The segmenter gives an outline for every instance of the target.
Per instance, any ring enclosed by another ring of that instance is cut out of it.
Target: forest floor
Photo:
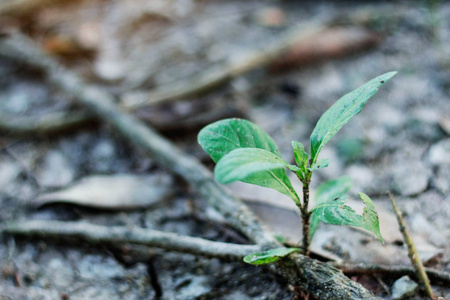
[[[298,26],[299,32],[313,22],[331,18],[343,30],[322,33],[329,38],[309,41],[312,49],[294,43],[288,53],[226,80],[206,93],[194,93],[137,109],[134,113],[157,129],[182,149],[213,168],[213,164],[197,143],[196,137],[199,130],[210,122],[227,117],[244,117],[259,125],[275,139],[285,160],[293,162],[292,139],[309,145],[309,135],[320,115],[340,97],[378,75],[395,70],[400,72],[381,89],[359,114],[323,149],[321,158],[331,158],[329,167],[318,171],[312,186],[347,174],[354,181],[349,204],[357,210],[363,210],[356,193],[361,191],[371,196],[378,210],[384,244],[366,234],[351,228],[321,224],[312,243],[312,251],[327,259],[342,262],[391,265],[409,265],[406,249],[386,192],[394,192],[424,265],[450,273],[450,3],[446,1],[375,1],[362,3],[357,1],[198,1],[190,0],[108,1],[48,1],[48,5],[30,10],[0,6],[0,31],[9,32],[19,30],[85,80],[116,95],[122,105],[131,105],[143,100],[157,87],[171,87],[203,73],[210,78],[227,63],[243,60],[250,53],[257,53],[276,43],[287,31]],[[107,125],[92,122],[57,133],[23,133],[4,128],[0,139],[0,227],[13,222],[29,220],[85,221],[93,224],[135,226],[172,232],[223,242],[248,243],[247,239],[231,227],[187,184],[124,139]],[[80,241],[56,241],[48,239],[18,238],[3,234],[0,238],[0,299],[292,299],[294,292],[285,281],[266,270],[239,262],[230,262],[155,249],[143,258],[126,252],[120,245],[93,245]],[[4,57],[0,54],[0,118],[11,119],[42,118],[61,111],[81,112],[70,97],[48,84],[40,72]],[[301,239],[300,219],[289,199],[277,192],[236,182],[228,188],[244,201],[274,233],[294,243]],[[392,285],[401,275],[384,274],[355,274],[351,276],[382,299],[391,299]],[[436,295],[450,298],[450,288],[432,281]],[[87,178],[92,184],[72,189]],[[421,291],[409,299],[425,299]]]

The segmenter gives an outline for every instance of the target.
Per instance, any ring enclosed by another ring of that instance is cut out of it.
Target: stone
[[[71,284],[74,279],[73,269],[69,261],[61,259],[60,255],[56,255],[56,256],[47,261],[46,266],[44,273],[46,278],[51,285],[57,288],[62,289],[70,287]],[[58,253],[52,253],[54,255]]]
[[[234,291],[227,295],[227,299],[232,300],[251,300],[251,298],[247,295],[243,293],[240,291]]]
[[[374,110],[374,120],[379,123],[383,125],[390,133],[395,133],[399,132],[404,125],[406,121],[406,116],[402,111],[395,107],[391,104],[384,103],[380,103]]]
[[[431,171],[420,161],[405,161],[397,163],[393,168],[392,173],[392,180],[391,184],[391,188],[400,194],[404,196],[409,196],[416,195],[426,190],[431,176]]]
[[[346,173],[352,180],[354,185],[353,189],[356,191],[363,191],[372,190],[373,188],[374,183],[375,179],[375,175],[373,171],[368,167],[364,165],[358,164],[350,166],[351,167],[347,168]]]
[[[419,285],[408,277],[410,276],[404,276],[399,279],[395,281],[392,287],[392,298],[395,300],[399,300],[404,299],[415,294],[415,293],[418,289]]]
[[[45,187],[52,188],[65,186],[73,180],[75,175],[75,171],[73,167],[67,158],[62,152],[56,150],[52,150],[47,152],[43,159],[43,160],[36,173],[36,177],[40,186]]]
[[[114,162],[117,158],[115,157],[116,151],[114,145],[111,140],[105,139],[101,139],[95,146],[92,151],[90,162],[92,168],[98,172],[102,173],[107,172],[111,170],[111,162]]]
[[[34,287],[21,287],[9,286],[0,284],[0,295],[2,299],[35,299],[44,300],[61,299],[61,294],[57,290],[51,289],[45,289]]]
[[[125,273],[124,269],[117,261],[112,258],[98,255],[86,255],[79,261],[78,265],[79,277],[84,280],[103,280],[110,279],[118,277],[118,278],[122,277]]]
[[[446,139],[440,141],[432,146],[431,147],[428,154],[428,158],[431,164],[436,165],[446,164],[450,164],[450,139]]]
[[[445,195],[448,195],[450,191],[450,165],[446,164],[448,165],[442,166],[441,166],[433,177],[433,181],[434,185],[438,191]]]
[[[416,234],[420,234],[425,237],[428,242],[423,245],[428,247],[430,242],[437,247],[444,249],[448,244],[446,240],[445,233],[437,229],[431,222],[426,219],[424,215],[420,213],[417,213],[410,216],[410,220],[409,222],[411,225],[411,230]],[[420,248],[416,241],[416,248]],[[438,249],[430,249],[434,251]],[[426,251],[429,252],[431,251]]]
[[[35,81],[22,82],[24,81],[18,81],[8,89],[2,88],[2,91],[0,95],[0,107],[3,112],[7,112],[13,114],[19,114],[24,113],[28,111],[35,111],[38,106],[43,104],[47,101],[48,97],[48,92],[44,86],[40,83]]]
[[[343,138],[345,139],[340,139],[337,143],[336,147],[340,158],[341,158],[347,163],[355,162],[356,161],[364,157],[365,147],[364,141],[362,139],[358,138]]]
[[[439,125],[441,126],[442,130],[444,130],[449,136],[450,134],[450,117],[444,116],[442,117],[441,117],[439,121]]]
[[[0,170],[0,194],[10,194],[14,195],[17,191],[17,186],[15,182],[21,172],[21,169],[19,164],[10,160],[5,159],[5,160],[1,159],[0,162],[1,167]]]
[[[442,138],[443,134],[438,121],[440,117],[440,111],[424,106],[420,106],[419,108],[412,110],[407,119],[404,128],[405,132],[412,138],[419,140],[428,141],[436,141]]]
[[[99,57],[96,61],[94,68],[96,75],[105,80],[110,81],[116,81],[124,78],[126,71],[123,61],[121,58],[121,54],[119,49],[117,43],[113,42],[109,42],[110,45],[105,45],[104,49],[101,49]]]
[[[184,300],[185,299],[196,299],[207,293],[211,291],[211,286],[209,285],[209,281],[208,276],[197,276],[193,277],[190,275],[180,280],[177,284],[177,288],[176,299]]]

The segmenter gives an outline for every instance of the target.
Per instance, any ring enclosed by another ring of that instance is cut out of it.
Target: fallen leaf
[[[100,209],[121,210],[128,210],[142,208],[152,206],[165,201],[173,195],[173,180],[169,175],[161,173],[143,176],[129,175],[114,175],[110,176],[100,175],[90,176],[83,179],[70,186],[58,191],[44,194],[35,199],[35,204],[39,207],[59,203],[64,203]]]
[[[352,54],[370,49],[378,45],[381,40],[377,34],[361,27],[353,26],[355,27],[345,27],[329,28],[318,34],[291,46],[284,55],[270,64],[269,69],[274,72],[278,72],[292,69],[296,67],[319,62],[324,60],[336,58],[341,58]]]

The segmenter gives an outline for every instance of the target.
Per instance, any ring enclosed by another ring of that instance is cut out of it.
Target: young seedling
[[[286,195],[293,200],[299,209],[302,220],[302,231],[303,235],[302,246],[304,253],[308,254],[311,240],[320,222],[337,225],[344,225],[360,227],[372,233],[383,242],[380,232],[377,212],[370,198],[365,193],[358,193],[365,206],[362,215],[357,214],[353,209],[346,205],[347,193],[351,187],[351,180],[347,177],[342,177],[322,184],[316,189],[314,206],[310,207],[310,195],[309,191],[311,179],[314,171],[328,166],[329,159],[318,159],[320,151],[330,140],[351,118],[359,113],[369,98],[373,96],[382,85],[394,76],[397,72],[389,72],[373,79],[362,86],[342,97],[323,114],[317,123],[310,137],[310,155],[306,151],[304,145],[296,141],[292,142],[296,165],[291,164],[282,159],[278,148],[271,137],[255,124],[243,119],[227,119],[215,122],[202,129],[198,136],[198,142],[217,164],[214,171],[216,179],[223,184],[240,181],[274,189]],[[300,249],[296,248],[279,248],[250,255],[244,258],[245,263],[260,264],[269,263]],[[301,201],[287,176],[286,169],[294,173],[303,184],[303,196]]]

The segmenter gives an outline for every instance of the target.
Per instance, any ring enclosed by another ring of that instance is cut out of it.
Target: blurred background
[[[395,70],[400,72],[381,89],[366,106],[322,151],[321,157],[331,159],[330,167],[317,171],[312,186],[348,174],[354,182],[350,198],[357,199],[356,193],[362,191],[372,197],[379,212],[382,233],[386,242],[384,246],[371,237],[353,229],[321,224],[312,243],[312,250],[329,260],[383,264],[408,264],[408,257],[386,191],[392,191],[397,198],[422,259],[427,266],[449,271],[450,207],[450,1],[348,1],[120,0],[9,0],[0,2],[0,224],[28,219],[73,221],[80,220],[103,225],[132,225],[234,243],[247,243],[246,238],[233,229],[180,178],[172,174],[106,125],[98,121],[70,95],[55,87],[39,69],[29,65],[2,45],[11,40],[26,41],[23,45],[35,45],[90,85],[100,87],[115,97],[117,105],[132,113],[212,169],[214,164],[196,142],[197,132],[207,124],[224,118],[237,117],[249,119],[267,131],[277,143],[285,160],[293,162],[292,139],[308,145],[310,134],[321,114],[340,97],[380,74]],[[56,243],[49,240],[17,239],[2,234],[0,242],[0,294],[8,299],[138,299],[290,299],[294,294],[287,284],[264,270],[247,265],[154,250],[151,255],[133,255],[113,246],[94,247],[81,243]],[[237,183],[229,186],[277,235],[296,244],[300,239],[300,220],[291,201],[277,192],[254,186]],[[391,299],[391,286],[400,276],[358,275],[353,278],[382,298]],[[449,296],[450,289],[435,285],[436,295]],[[362,212],[361,202],[350,200],[350,205]],[[419,291],[411,299],[425,299]]]

